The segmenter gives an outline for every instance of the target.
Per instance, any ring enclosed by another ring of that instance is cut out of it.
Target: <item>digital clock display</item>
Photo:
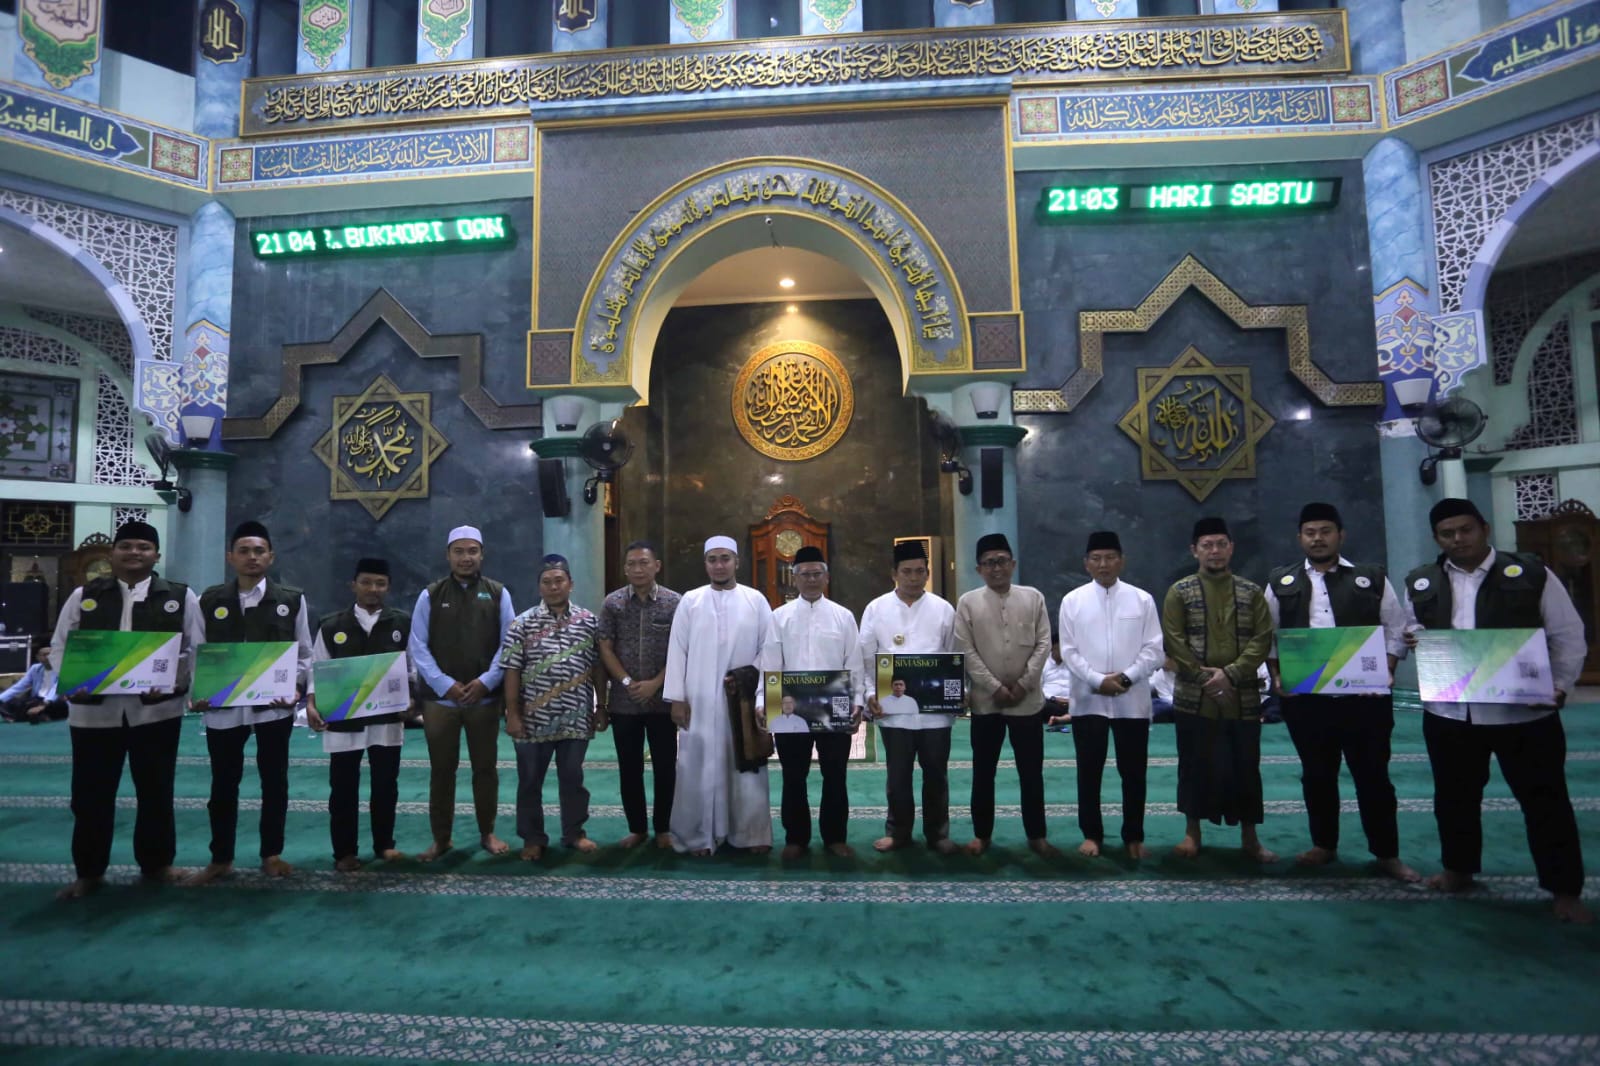
[[[1339,178],[1276,178],[1270,179],[1223,182],[1172,182],[1134,185],[1098,185],[1044,188],[1039,207],[1041,215],[1049,220],[1078,221],[1135,217],[1190,217],[1198,215],[1221,217],[1255,217],[1283,212],[1332,208],[1338,202]]]
[[[449,251],[510,246],[516,239],[508,215],[484,215],[449,218],[427,218],[396,222],[347,224],[284,229],[251,231],[250,238],[255,255],[262,259],[281,259],[324,256],[389,254],[425,251]]]

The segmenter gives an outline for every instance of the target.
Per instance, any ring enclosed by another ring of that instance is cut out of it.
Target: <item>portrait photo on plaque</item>
[[[876,659],[876,686],[879,703],[885,716],[900,714],[965,714],[965,681],[964,656],[960,653],[925,653],[921,654],[879,654]]]
[[[852,731],[852,697],[849,671],[764,672],[765,707],[769,732],[775,733],[848,733]]]

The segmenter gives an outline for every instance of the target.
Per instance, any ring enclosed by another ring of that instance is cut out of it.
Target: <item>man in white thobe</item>
[[[701,856],[712,854],[723,842],[758,853],[769,851],[773,841],[767,769],[740,773],[736,767],[733,736],[723,684],[727,673],[744,665],[777,670],[777,641],[770,607],[762,593],[737,583],[737,544],[731,537],[715,536],[705,542],[704,559],[709,583],[684,594],[672,622],[663,695],[681,732],[676,765],[677,783],[670,824],[673,849]]]
[[[1104,531],[1090,534],[1083,562],[1093,581],[1065,595],[1059,610],[1059,642],[1062,659],[1072,675],[1070,697],[1078,789],[1079,823],[1084,839],[1078,850],[1087,857],[1098,856],[1103,848],[1104,827],[1101,812],[1101,784],[1109,740],[1114,741],[1123,808],[1122,838],[1132,860],[1144,857],[1143,826],[1152,700],[1150,679],[1161,667],[1165,657],[1159,613],[1150,594],[1119,580],[1125,563],[1118,534]]]

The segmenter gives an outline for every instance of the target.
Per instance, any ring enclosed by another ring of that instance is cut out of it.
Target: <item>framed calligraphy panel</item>
[[[1137,369],[1138,399],[1117,424],[1140,447],[1142,480],[1175,480],[1198,501],[1203,501],[1224,479],[1252,479],[1256,476],[1255,447],[1276,422],[1251,396],[1250,370],[1244,366],[1217,366],[1191,345],[1169,367]]]
[[[376,519],[380,519],[401,499],[426,499],[429,495],[429,471],[432,463],[450,444],[431,424],[431,393],[402,393],[386,375],[380,374],[360,396],[334,396],[332,425],[313,447],[314,454],[331,470],[330,500],[356,500]]]
[[[797,341],[781,341],[762,348],[751,356],[737,379],[732,394],[732,416],[741,435],[752,448],[772,458],[789,461],[809,459],[825,453],[841,439],[852,419],[854,408],[853,388],[845,368],[831,352],[818,345]]]

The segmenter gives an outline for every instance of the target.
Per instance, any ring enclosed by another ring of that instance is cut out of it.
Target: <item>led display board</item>
[[[1038,212],[1050,221],[1083,221],[1170,217],[1253,217],[1334,207],[1338,201],[1340,178],[1287,177],[1223,182],[1179,181],[1144,184],[1113,184],[1047,187],[1043,190]]]
[[[252,231],[249,238],[255,254],[259,259],[282,259],[310,257],[452,251],[510,246],[516,239],[507,214],[447,218],[421,218],[397,222],[345,224]]]

